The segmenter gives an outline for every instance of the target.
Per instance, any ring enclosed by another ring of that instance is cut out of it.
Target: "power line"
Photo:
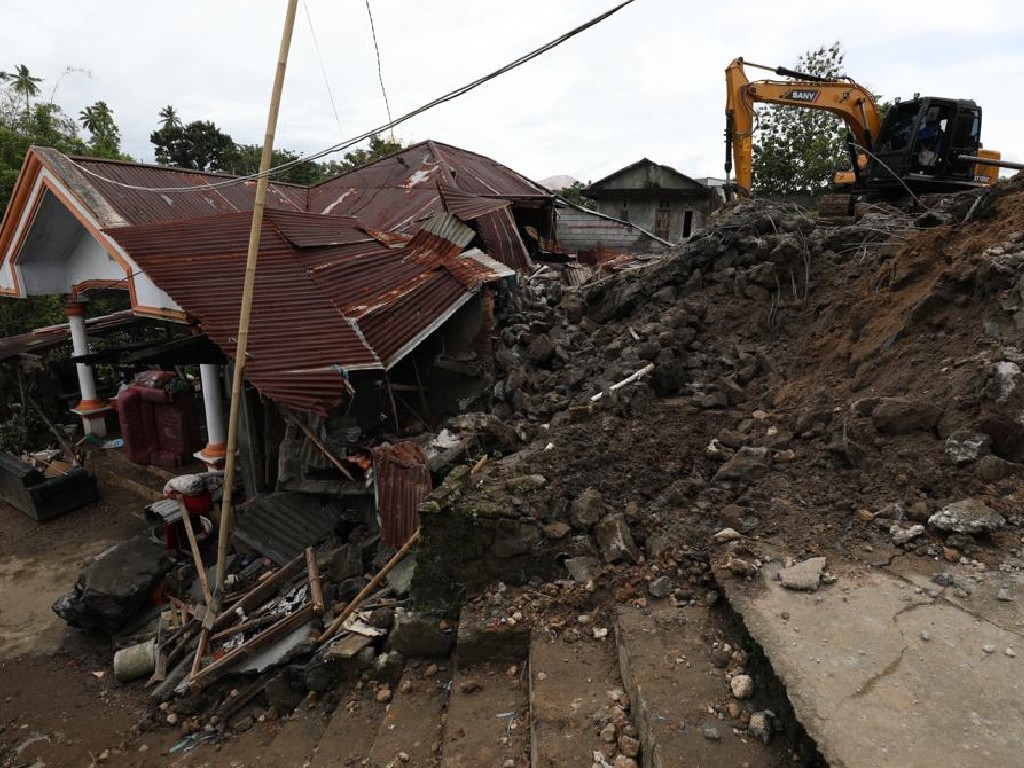
[[[347,149],[371,137],[389,130],[435,107],[453,100],[510,71],[540,56],[610,17],[637,0],[624,0],[612,8],[498,69],[425,104],[397,118],[349,139],[309,155],[303,156],[269,169],[264,173],[256,173],[210,184],[175,187],[146,187],[129,184],[108,178],[71,160],[81,172],[111,184],[136,191],[159,192],[203,191],[236,185],[278,173],[299,164],[316,160]]]
[[[379,82],[385,105],[388,122],[392,123],[392,116],[388,97],[383,78],[380,50],[376,34],[373,16],[370,4],[370,0],[365,0],[366,7],[369,19],[371,34],[375,50]],[[394,142],[394,134],[392,129],[391,136],[391,141]]]
[[[306,0],[302,0],[302,3],[312,37],[314,48],[318,58],[326,89],[328,94],[332,109],[340,135],[344,135],[340,119],[322,54],[319,46],[317,37]]]

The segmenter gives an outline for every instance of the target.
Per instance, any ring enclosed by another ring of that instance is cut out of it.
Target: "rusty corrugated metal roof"
[[[202,190],[173,191],[165,188],[209,185],[235,178],[231,175],[198,171],[167,166],[149,165],[74,156],[73,160],[79,167],[98,175],[86,174],[85,178],[130,225],[167,221],[252,210],[257,182],[253,181]],[[268,188],[266,207],[305,212],[308,190],[305,186],[271,182]],[[159,192],[130,189],[120,184],[163,189]]]
[[[407,148],[393,155],[310,188],[307,203],[309,212],[342,213],[354,216],[369,227],[391,231],[412,233],[424,221],[445,207],[465,221],[477,220],[490,255],[508,266],[521,271],[529,270],[530,260],[508,208],[514,202],[542,203],[552,199],[551,193],[512,170],[489,158],[443,143],[426,141]]]
[[[350,369],[388,369],[474,295],[481,284],[507,275],[486,262],[459,253],[474,233],[451,215],[443,214],[429,224],[403,248],[395,250],[367,235],[347,218],[268,210],[263,222],[250,330],[246,376],[267,396],[295,409],[324,414],[340,404],[346,392],[342,379]],[[180,221],[106,230],[165,292],[177,302],[228,355],[234,355],[251,216],[244,212]],[[302,247],[296,243],[344,242],[340,245]]]
[[[428,469],[426,451],[419,443],[408,441],[391,446],[375,447],[371,449],[373,459],[378,511],[380,516],[381,542],[388,547],[401,547],[419,528],[419,506],[432,489],[432,480]]]

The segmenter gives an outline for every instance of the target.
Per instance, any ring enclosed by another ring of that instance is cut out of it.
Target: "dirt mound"
[[[703,234],[657,262],[569,291],[557,282],[529,281],[507,310],[498,350],[493,412],[535,440],[529,449],[498,464],[469,494],[542,531],[536,557],[602,556],[597,520],[620,512],[647,559],[672,559],[682,572],[701,579],[710,534],[726,525],[799,554],[825,552],[852,559],[883,559],[895,547],[933,558],[976,558],[1012,569],[1021,567],[1019,484],[1024,456],[1024,351],[1024,185],[1013,181],[989,191],[930,198],[924,215],[865,205],[851,226],[827,226],[798,208],[753,200],[720,211]],[[969,498],[981,500],[1008,519],[1009,527],[985,536],[945,535],[934,528],[915,530],[946,504]],[[592,403],[592,397],[651,363],[651,373]],[[508,480],[537,473],[546,481],[524,492]],[[578,501],[590,488],[600,501],[581,518]]]

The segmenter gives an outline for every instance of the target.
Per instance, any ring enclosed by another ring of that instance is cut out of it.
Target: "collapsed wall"
[[[795,555],[829,551],[849,558],[878,539],[929,557],[986,559],[1018,568],[1020,541],[999,530],[966,533],[927,523],[949,504],[973,498],[1013,525],[1022,521],[1016,499],[1024,447],[1021,340],[1024,326],[1024,183],[1016,179],[989,191],[928,198],[924,214],[909,214],[881,206],[862,206],[853,224],[833,226],[796,207],[749,200],[723,209],[700,236],[655,263],[570,290],[555,282],[526,281],[506,313],[497,348],[492,411],[531,440],[528,448],[461,479],[456,501],[439,493],[424,511],[418,594],[455,596],[498,577],[526,582],[586,564],[670,561],[675,584],[706,581],[708,535],[725,526],[780,544]],[[653,362],[651,375],[591,403],[591,396]]]

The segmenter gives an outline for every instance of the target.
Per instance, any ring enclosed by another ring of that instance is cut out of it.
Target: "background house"
[[[657,237],[673,242],[679,242],[703,227],[706,216],[720,204],[720,197],[715,190],[668,166],[658,164],[644,158],[592,184],[584,191],[585,195],[597,201],[597,210],[609,216],[632,223],[649,231]]]

